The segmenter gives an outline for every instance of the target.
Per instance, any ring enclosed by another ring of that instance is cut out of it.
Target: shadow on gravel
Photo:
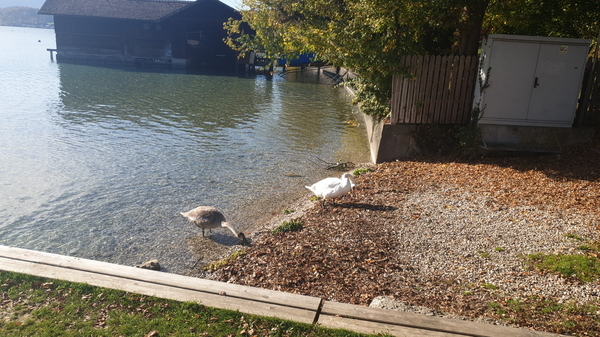
[[[358,209],[362,209],[376,211],[394,211],[398,208],[395,207],[382,205],[377,205],[362,203],[332,203],[332,206],[337,207],[349,208]]]

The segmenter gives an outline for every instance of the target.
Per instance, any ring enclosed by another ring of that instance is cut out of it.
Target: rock
[[[136,265],[136,267],[144,269],[148,269],[153,270],[160,271],[161,269],[160,265],[158,260],[154,259],[145,262],[139,265]]]
[[[378,308],[387,309],[405,312],[410,312],[414,313],[427,315],[432,316],[441,316],[442,313],[438,312],[426,307],[420,306],[416,306],[406,302],[402,301],[396,300],[392,298],[384,296],[378,296],[373,299],[369,306]]]

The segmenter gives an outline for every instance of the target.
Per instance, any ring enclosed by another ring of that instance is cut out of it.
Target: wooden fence
[[[474,56],[421,56],[406,56],[401,59],[400,66],[407,69],[411,76],[407,77],[400,75],[395,75],[393,79],[392,96],[392,112],[390,120],[391,124],[465,124],[469,122],[473,99],[477,71],[478,59]]]
[[[581,126],[600,126],[600,59],[598,59],[598,55],[588,58],[585,71],[579,105],[577,110],[576,125]]]

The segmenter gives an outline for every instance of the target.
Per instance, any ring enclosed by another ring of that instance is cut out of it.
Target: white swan
[[[335,177],[326,178],[310,186],[304,186],[313,192],[317,196],[321,197],[323,200],[323,206],[325,200],[339,197],[350,192],[355,185],[354,176],[350,173],[344,173],[341,178],[333,178]]]
[[[245,245],[247,243],[246,238],[244,234],[240,232],[238,233],[236,229],[230,224],[226,220],[222,213],[215,208],[210,206],[200,206],[196,208],[187,212],[179,213],[188,219],[192,223],[202,229],[202,235],[204,236],[205,232],[204,231],[207,227],[210,231],[213,227],[214,228],[222,227],[230,229],[234,235],[242,240],[242,245]]]

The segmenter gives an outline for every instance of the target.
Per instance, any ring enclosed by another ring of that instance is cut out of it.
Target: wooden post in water
[[[46,48],[48,49],[46,50],[50,52],[50,57],[51,61],[54,61],[53,54],[53,53],[57,51],[57,49]]]

